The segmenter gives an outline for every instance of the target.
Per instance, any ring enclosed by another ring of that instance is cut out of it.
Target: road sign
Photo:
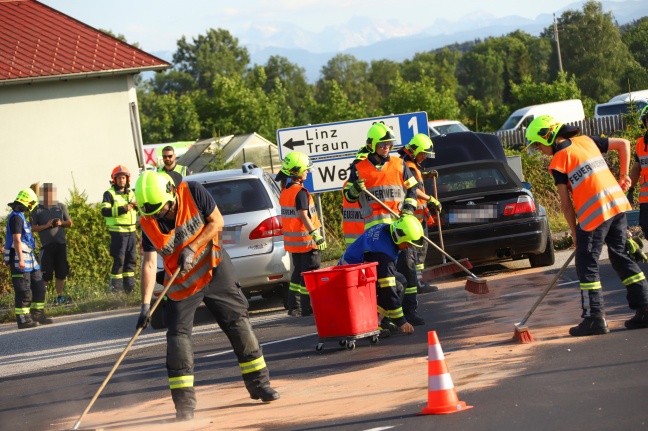
[[[427,114],[422,112],[403,114],[338,122],[281,129],[277,130],[277,141],[281,158],[291,151],[299,151],[309,156],[313,162],[320,160],[354,157],[356,152],[365,144],[367,133],[373,123],[382,122],[392,129],[398,141],[397,145],[407,144],[416,133],[427,133]]]

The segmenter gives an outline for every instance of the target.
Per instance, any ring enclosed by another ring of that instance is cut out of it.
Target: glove
[[[316,229],[309,233],[312,237],[319,250],[322,251],[326,249],[327,245],[326,241],[321,235],[319,231],[319,229]]]
[[[626,195],[629,203],[630,203],[631,207],[635,205],[634,190],[634,188],[632,187],[630,187],[628,190]]]
[[[404,203],[401,210],[401,214],[406,215],[413,215],[416,208],[414,207],[410,204]]]
[[[136,325],[136,329],[140,328],[144,329],[148,326],[150,319],[149,313],[150,309],[150,304],[142,304],[140,314]]]
[[[432,178],[437,178],[438,176],[438,171],[434,170],[430,170],[432,171],[426,171],[422,172],[422,176],[427,179]]]
[[[186,246],[180,253],[178,259],[178,266],[181,268],[181,272],[187,271],[192,267],[195,255],[194,250],[190,246]]]
[[[429,208],[436,211],[441,212],[442,208],[442,206],[440,202],[435,198],[432,196],[431,195],[428,201],[428,208]]]
[[[353,190],[357,193],[355,194],[360,195],[363,191],[367,190],[365,184],[365,180],[363,179],[359,179],[354,183],[353,184]]]
[[[648,258],[639,246],[632,238],[628,238],[626,242],[626,249],[631,259],[637,262],[647,262]]]

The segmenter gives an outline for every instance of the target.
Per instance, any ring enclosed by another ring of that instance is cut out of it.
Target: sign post
[[[359,149],[365,145],[368,130],[375,122],[382,122],[393,130],[393,134],[397,137],[396,148],[406,144],[418,133],[427,133],[427,114],[423,112],[410,113],[314,125],[309,125],[277,130],[277,140],[281,160],[288,153],[292,151],[299,151],[309,156],[314,165],[313,169],[304,185],[313,193],[318,193],[328,191],[341,190],[344,182],[348,179],[350,171],[350,165]]]

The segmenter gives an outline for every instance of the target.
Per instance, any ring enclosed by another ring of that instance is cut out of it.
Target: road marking
[[[263,347],[274,344],[281,343],[288,341],[289,341],[310,337],[317,334],[318,333],[311,333],[309,334],[305,334],[305,335],[288,338],[279,340],[272,341],[260,344],[262,348]],[[223,355],[226,354],[234,352],[231,348],[230,350],[224,351],[203,356],[203,358],[212,357]]]

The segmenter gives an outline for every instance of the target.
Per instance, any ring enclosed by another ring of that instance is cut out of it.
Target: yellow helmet
[[[406,242],[417,247],[422,247],[424,233],[421,222],[412,215],[403,214],[398,220],[391,223],[390,230],[394,244],[399,244]]]
[[[38,198],[35,192],[30,188],[25,188],[20,191],[14,201],[20,203],[27,207],[28,211],[32,211],[38,202]]]

